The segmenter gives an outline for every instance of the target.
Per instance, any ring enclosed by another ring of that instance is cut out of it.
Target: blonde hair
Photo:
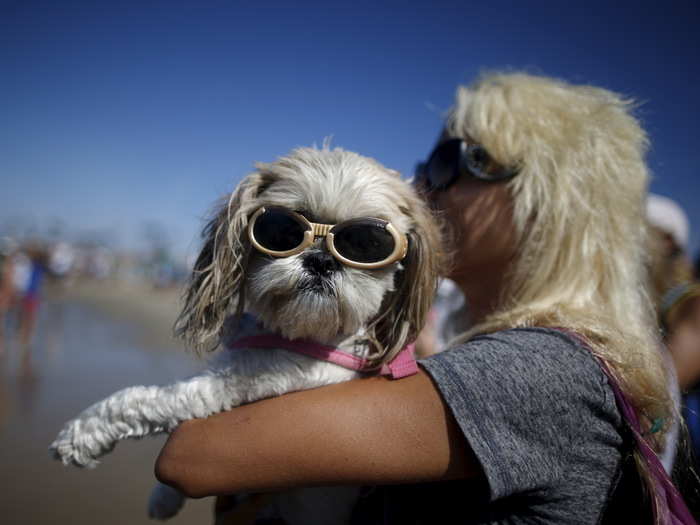
[[[512,268],[500,308],[460,338],[464,340],[478,333],[525,326],[551,326],[571,329],[587,339],[596,354],[606,362],[646,423],[663,418],[668,428],[672,411],[666,383],[645,266],[646,231],[644,205],[649,175],[644,159],[648,144],[647,136],[631,112],[633,102],[607,90],[589,86],[575,86],[559,80],[519,73],[485,75],[470,87],[460,87],[446,125],[447,134],[458,137],[470,136],[484,145],[494,158],[505,165],[519,168],[519,174],[508,182],[514,202],[514,221],[520,247]],[[658,451],[662,433],[647,438]]]

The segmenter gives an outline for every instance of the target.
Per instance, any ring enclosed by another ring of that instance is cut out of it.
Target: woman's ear
[[[202,233],[204,244],[196,260],[184,297],[184,305],[175,325],[175,334],[197,351],[214,350],[219,342],[219,335],[225,319],[232,312],[240,313],[244,305],[244,284],[250,248],[247,232],[248,220],[256,205],[256,198],[270,183],[264,175],[256,172],[246,177],[226,201],[219,205]]]

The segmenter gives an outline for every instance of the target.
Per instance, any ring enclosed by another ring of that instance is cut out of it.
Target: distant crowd
[[[37,239],[17,240],[11,237],[2,237],[0,241],[0,340],[15,333],[21,344],[28,345],[33,338],[41,303],[47,291],[56,293],[80,280],[92,280],[101,281],[112,280],[131,285],[161,288],[176,286],[182,283],[187,275],[187,268],[160,249],[144,255],[119,253],[103,246],[74,244],[63,241],[51,242]]]

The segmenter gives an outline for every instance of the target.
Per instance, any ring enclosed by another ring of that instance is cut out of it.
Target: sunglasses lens
[[[333,243],[338,253],[351,261],[362,263],[375,263],[385,260],[393,253],[395,246],[395,240],[382,221],[370,219],[359,219],[355,221],[349,221],[332,230],[334,235]]]
[[[498,178],[488,173],[490,158],[488,152],[481,145],[469,145],[466,151],[465,159],[467,168],[473,177],[485,180],[494,180]]]
[[[434,150],[425,166],[425,174],[430,187],[436,189],[443,189],[447,187],[454,181],[458,174],[458,166],[461,150],[461,140],[450,140],[441,144]]]
[[[273,251],[277,251],[281,252],[293,249],[300,245],[304,239],[304,232],[309,229],[307,225],[303,223],[294,215],[284,210],[271,208],[265,210],[262,214],[258,216],[253,227],[253,234],[257,242],[265,248]]]

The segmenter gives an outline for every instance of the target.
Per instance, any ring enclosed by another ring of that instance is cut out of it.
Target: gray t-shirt
[[[623,440],[620,433],[621,419],[606,377],[590,352],[570,336],[558,331],[544,328],[526,328],[509,330],[477,337],[465,344],[423,360],[421,364],[433,379],[482,467],[486,481],[423,485],[413,496],[407,487],[393,489],[405,504],[403,523],[422,523],[426,519],[414,501],[431,493],[440,495],[430,504],[436,513],[455,516],[448,523],[489,524],[595,524],[599,522],[613,485],[620,471]]]

